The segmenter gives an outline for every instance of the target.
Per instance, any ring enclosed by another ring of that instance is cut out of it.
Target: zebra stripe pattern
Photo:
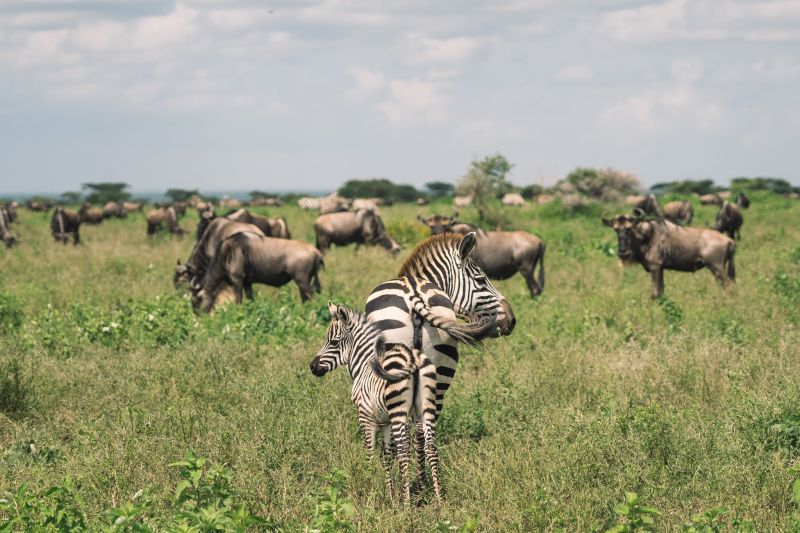
[[[303,197],[297,200],[298,205],[301,209],[310,210],[320,210],[321,200],[320,198],[307,197]]]
[[[310,365],[311,371],[319,377],[341,365],[347,365],[353,382],[351,397],[358,410],[359,423],[367,449],[374,452],[378,432],[382,433],[381,461],[386,475],[386,487],[389,494],[393,492],[391,469],[393,454],[399,458],[403,501],[410,501],[409,464],[409,432],[408,419],[411,414],[418,423],[417,430],[424,449],[417,469],[423,473],[418,477],[424,479],[425,461],[430,468],[436,497],[441,502],[441,491],[438,473],[438,454],[435,443],[436,405],[435,394],[436,374],[434,365],[424,353],[401,344],[386,344],[379,329],[362,314],[345,306],[328,303],[332,318],[324,345]]]
[[[455,375],[459,356],[457,346],[458,340],[480,339],[493,335],[499,330],[500,334],[510,334],[516,322],[510,306],[470,257],[476,243],[475,234],[466,235],[444,234],[430,237],[414,250],[401,269],[400,277],[387,281],[376,287],[368,297],[365,312],[377,329],[381,330],[387,342],[409,345],[422,350],[436,365],[436,416],[442,412],[443,399]],[[413,316],[416,312],[424,321],[418,333],[421,343],[418,347],[414,345],[415,331]],[[419,429],[415,435],[414,445],[419,460],[424,452]],[[456,319],[460,316],[479,317],[476,322],[461,327]],[[420,471],[420,483],[424,483],[424,472]]]

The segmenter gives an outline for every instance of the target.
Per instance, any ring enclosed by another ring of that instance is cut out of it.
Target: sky
[[[473,160],[499,151],[515,164],[510,180],[519,185],[551,184],[577,166],[614,167],[636,174],[644,184],[681,179],[711,178],[723,184],[734,176],[776,176],[800,184],[800,0],[700,0],[632,1],[512,0],[484,2],[469,0],[404,1],[364,0],[1,0],[0,5],[0,192],[58,193],[94,181],[126,181],[137,191],[157,191],[172,187],[212,190],[326,190],[352,178],[382,177],[419,186],[432,180],[455,181]]]

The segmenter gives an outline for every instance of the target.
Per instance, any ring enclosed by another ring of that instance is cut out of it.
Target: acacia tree
[[[199,195],[198,189],[190,189],[171,188],[166,191],[165,195],[173,202],[177,202],[188,201],[192,196]]]
[[[460,194],[471,195],[479,217],[479,224],[482,225],[490,212],[490,202],[511,190],[512,186],[505,178],[514,166],[500,152],[479,160],[472,160],[467,173],[458,183],[457,188]]]
[[[91,190],[84,200],[93,204],[103,204],[107,202],[121,202],[129,200],[132,195],[124,189],[128,189],[128,184],[123,182],[100,182],[96,183],[83,183],[82,188]]]

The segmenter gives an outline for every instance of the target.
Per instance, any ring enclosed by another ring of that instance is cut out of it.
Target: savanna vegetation
[[[325,335],[328,299],[361,307],[372,287],[396,274],[405,254],[427,235],[414,220],[419,208],[406,204],[380,209],[389,231],[406,249],[396,260],[381,249],[334,248],[326,257],[322,295],[303,306],[293,284],[277,289],[257,287],[256,301],[224,308],[210,317],[192,314],[189,299],[173,290],[171,280],[176,258],[187,258],[193,239],[147,238],[142,213],[81,229],[81,246],[56,246],[49,233],[49,214],[21,210],[14,228],[20,246],[0,252],[0,530],[198,531],[258,529],[352,531],[636,531],[800,531],[800,469],[796,468],[800,445],[800,204],[766,191],[752,193],[736,255],[737,285],[722,290],[708,272],[666,274],[666,299],[650,301],[650,277],[638,267],[621,267],[614,255],[614,234],[600,224],[601,202],[574,212],[558,202],[504,210],[509,229],[533,231],[547,242],[545,294],[532,301],[520,276],[495,283],[513,305],[519,323],[510,337],[488,341],[485,352],[465,348],[438,427],[445,502],[439,507],[427,491],[420,507],[408,509],[385,498],[381,465],[364,452],[344,369],[318,380],[307,370]],[[286,216],[294,237],[313,243],[313,213],[289,207],[252,211]],[[711,223],[717,209],[694,201],[696,226]],[[428,205],[423,212],[450,212],[449,203]],[[463,220],[478,222],[473,208],[460,211]],[[180,222],[193,230],[195,213]]]

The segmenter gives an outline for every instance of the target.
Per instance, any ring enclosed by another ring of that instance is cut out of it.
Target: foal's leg
[[[400,475],[402,483],[402,499],[405,504],[410,503],[410,487],[408,467],[409,467],[409,429],[407,419],[405,418],[391,422],[391,433],[397,448],[397,452],[400,468]]]
[[[414,433],[413,444],[417,461],[417,475],[418,491],[422,492],[427,483],[426,466],[425,433],[424,435],[423,423],[420,421],[416,421]]]
[[[385,483],[387,495],[389,499],[393,498],[393,490],[392,467],[394,453],[392,435],[392,427],[388,425],[383,427],[382,436],[381,457],[381,461],[385,474]]]

